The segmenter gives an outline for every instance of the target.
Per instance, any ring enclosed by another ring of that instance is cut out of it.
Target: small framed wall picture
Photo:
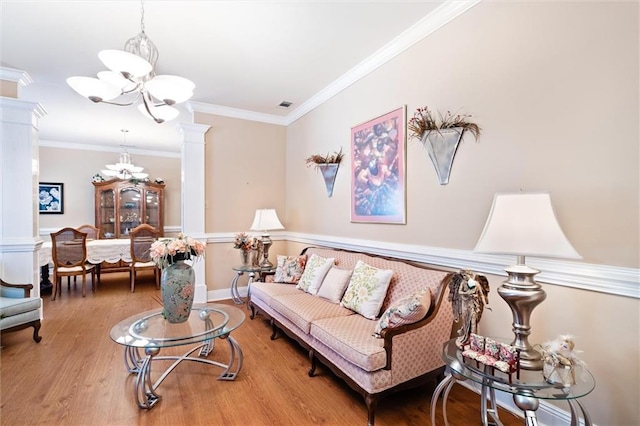
[[[39,182],[39,189],[38,197],[39,203],[39,214],[64,214],[64,196],[63,183],[49,183]]]

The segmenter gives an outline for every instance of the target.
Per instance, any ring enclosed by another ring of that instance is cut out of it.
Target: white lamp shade
[[[284,229],[284,227],[279,220],[275,209],[258,209],[255,213],[254,219],[250,229],[256,231],[260,231],[277,230]]]
[[[175,118],[179,115],[179,111],[173,107],[165,105],[156,107],[149,105],[153,117],[148,113],[143,103],[138,105],[138,109],[142,114],[151,119],[157,118],[165,121],[169,121]]]
[[[104,101],[112,100],[121,94],[121,90],[117,87],[111,84],[109,84],[96,78],[80,76],[71,77],[66,80],[68,85],[75,91],[81,95],[89,99],[94,98]]]
[[[145,83],[145,86],[150,94],[155,98],[164,102],[170,105],[184,102],[193,96],[193,90],[195,86],[191,81],[182,77],[169,75],[160,75]]]
[[[121,73],[113,71],[100,71],[97,75],[100,80],[106,83],[114,86],[119,88],[123,92],[127,92],[131,91],[135,89],[138,84],[123,77]]]
[[[553,210],[549,193],[516,193],[512,194],[495,194],[493,204],[483,231],[474,251],[483,253],[504,254],[544,257],[582,259],[582,258],[567,239],[559,225]]]
[[[140,78],[150,73],[152,69],[152,65],[140,56],[120,50],[104,50],[97,54],[106,67],[113,71],[120,72],[124,72],[128,73],[134,77]]]

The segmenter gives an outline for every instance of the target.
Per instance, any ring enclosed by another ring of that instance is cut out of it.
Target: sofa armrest
[[[0,279],[0,297],[17,298],[27,298],[30,296],[30,292],[33,288],[33,284],[12,284]]]
[[[400,326],[392,328],[388,328],[381,331],[380,335],[384,340],[383,346],[387,355],[386,370],[390,370],[392,365],[392,350],[394,337],[402,335],[410,331],[426,326],[434,320],[440,309],[446,291],[449,274],[446,276],[441,283],[434,301],[431,305],[429,310],[423,319],[414,323]]]

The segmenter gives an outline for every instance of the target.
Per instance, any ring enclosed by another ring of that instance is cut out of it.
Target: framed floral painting
[[[39,193],[38,197],[39,201],[39,214],[64,214],[64,196],[63,183],[45,183],[41,182],[39,185]]]
[[[396,109],[356,126],[351,129],[351,162],[352,174],[351,197],[351,222],[402,224],[406,223],[405,159],[406,141],[405,123],[406,119],[406,105]]]

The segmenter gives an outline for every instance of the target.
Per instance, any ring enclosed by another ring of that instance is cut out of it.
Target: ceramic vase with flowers
[[[188,320],[193,304],[195,285],[195,274],[193,268],[184,261],[189,260],[196,260],[204,255],[205,245],[201,242],[190,237],[179,234],[177,238],[163,238],[153,243],[151,247],[151,257],[162,271],[161,278],[161,289],[163,305],[163,315],[169,323],[181,323]]]

